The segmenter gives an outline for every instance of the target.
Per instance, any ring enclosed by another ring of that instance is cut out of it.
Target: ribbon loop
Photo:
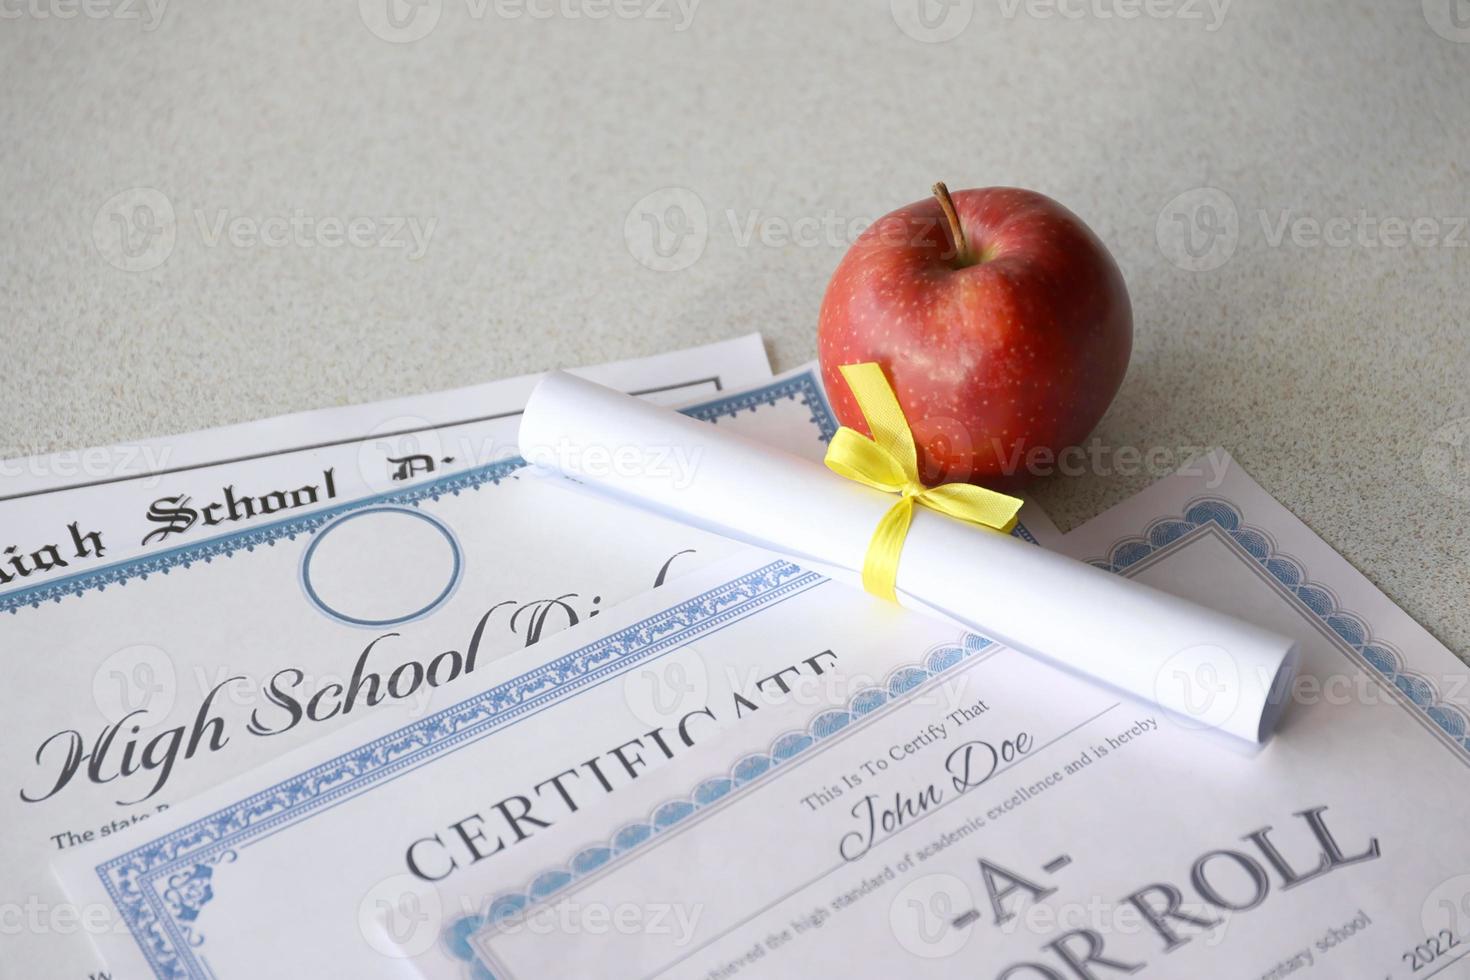
[[[881,598],[896,602],[896,580],[900,556],[917,504],[962,521],[1006,533],[1014,527],[1022,500],[970,484],[951,483],[929,488],[919,478],[917,452],[910,426],[880,366],[874,362],[840,367],[873,435],[871,439],[842,426],[830,442],[825,458],[826,466],[845,478],[900,497],[878,522],[865,555],[862,577],[865,590]]]
[[[851,480],[888,493],[900,493],[909,483],[907,476],[896,460],[873,441],[844,426],[833,436],[826,455],[826,464],[835,472]]]

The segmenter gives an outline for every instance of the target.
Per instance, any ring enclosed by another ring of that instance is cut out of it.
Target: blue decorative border
[[[947,656],[942,646],[921,665],[902,668],[891,675],[883,688],[859,693],[846,708],[821,713],[804,731],[785,734],[774,741],[769,751],[742,757],[725,773],[700,781],[689,795],[662,802],[643,820],[620,828],[607,841],[582,848],[565,865],[539,873],[521,889],[496,896],[480,913],[458,916],[440,931],[440,942],[451,957],[464,963],[472,980],[497,980],[489,965],[478,956],[474,941],[481,932],[549,898],[701,810],[762,779],[775,768],[844,729],[865,714],[891,702],[938,673],[947,670],[974,651]],[[1427,715],[1464,755],[1470,756],[1470,723],[1461,709],[1443,701],[1431,681],[1405,668],[1403,656],[1391,645],[1375,638],[1366,619],[1342,609],[1330,587],[1310,581],[1303,563],[1277,550],[1274,539],[1265,531],[1245,524],[1239,506],[1220,498],[1202,497],[1190,502],[1181,518],[1162,518],[1149,524],[1142,535],[1123,538],[1111,545],[1107,557],[1089,561],[1095,567],[1126,576],[1129,568],[1201,528],[1215,526],[1225,533],[1311,615]],[[965,641],[982,650],[992,642],[982,637],[968,636]]]
[[[99,864],[94,870],[156,975],[163,978],[206,978],[212,976],[194,953],[205,941],[196,924],[201,908],[214,897],[212,878],[216,864],[235,860],[241,846],[427,762],[441,754],[462,748],[595,683],[694,641],[698,636],[828,581],[824,577],[779,560],[562,656],[437,713],[359,747]]]
[[[808,369],[785,379],[683,410],[684,414],[707,421],[716,422],[722,417],[734,418],[744,411],[754,412],[761,407],[774,407],[779,400],[799,401],[810,410],[812,423],[817,427],[822,443],[830,442],[839,426],[814,369]]]
[[[168,575],[172,570],[229,557],[317,531],[345,513],[377,505],[417,507],[424,502],[500,484],[526,465],[520,457],[514,457],[404,488],[362,498],[300,516],[262,525],[68,576],[0,595],[0,612],[16,613],[23,608],[39,608],[41,604],[125,584],[134,579],[145,580],[155,574]],[[783,400],[805,404],[823,442],[829,441],[839,426],[813,369],[753,389],[683,409],[684,414],[709,422],[776,405]]]
[[[1392,645],[1376,637],[1366,619],[1342,608],[1336,595],[1328,586],[1310,581],[1306,567],[1296,558],[1278,551],[1275,541],[1266,531],[1246,524],[1238,506],[1217,497],[1203,497],[1190,501],[1180,518],[1162,518],[1148,525],[1142,535],[1120,539],[1111,546],[1106,557],[1092,560],[1090,564],[1108,571],[1125,574],[1127,569],[1202,527],[1215,526],[1255,560],[1267,576],[1303,606],[1365,664],[1411,701],[1470,758],[1470,719],[1460,707],[1445,701],[1433,681],[1407,668],[1402,654]]]
[[[329,618],[352,626],[376,628],[405,624],[426,616],[448,599],[460,584],[464,564],[462,549],[454,534],[445,523],[420,510],[381,506],[360,509],[344,515],[321,529],[303,554],[300,566],[300,582],[308,600]],[[441,535],[448,544],[452,555],[452,570],[445,587],[428,603],[421,608],[401,616],[372,620],[351,616],[331,607],[318,593],[311,580],[311,562],[318,547],[335,528],[355,519],[377,513],[406,515],[425,522]]]

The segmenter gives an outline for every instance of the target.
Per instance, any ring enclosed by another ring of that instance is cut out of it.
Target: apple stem
[[[933,194],[938,200],[948,222],[955,251],[957,268],[975,264],[970,253],[968,241],[960,222],[959,217],[950,193],[945,182],[941,181],[933,185]]]

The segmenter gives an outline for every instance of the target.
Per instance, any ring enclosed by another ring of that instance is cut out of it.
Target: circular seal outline
[[[461,546],[452,532],[443,522],[416,509],[393,506],[376,506],[350,512],[330,522],[319,530],[303,555],[300,568],[300,581],[309,600],[322,612],[333,619],[350,625],[367,628],[379,628],[407,623],[427,615],[446,601],[456,590],[462,577],[464,562]],[[351,616],[334,609],[321,598],[311,584],[310,567],[315,551],[330,532],[351,520],[376,513],[388,513],[412,516],[427,523],[442,535],[450,547],[453,559],[453,568],[449,581],[438,595],[422,608],[402,616],[385,619],[367,619]]]

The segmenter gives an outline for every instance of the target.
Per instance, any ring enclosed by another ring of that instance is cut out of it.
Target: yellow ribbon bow
[[[866,553],[862,573],[863,588],[875,596],[896,602],[895,583],[902,550],[916,503],[965,522],[1008,533],[1015,525],[1022,500],[966,483],[951,483],[929,488],[920,481],[916,449],[910,426],[880,366],[871,362],[840,367],[873,435],[872,440],[847,427],[841,427],[831,440],[824,463],[839,475],[884,492],[901,495],[877,525]]]

